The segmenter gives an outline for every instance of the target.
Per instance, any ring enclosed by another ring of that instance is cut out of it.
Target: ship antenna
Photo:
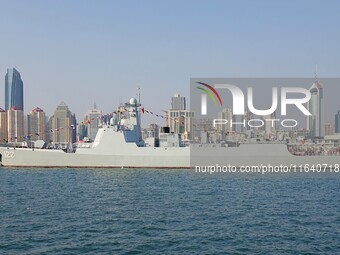
[[[138,87],[138,105],[140,105],[141,100],[140,87]]]
[[[316,63],[315,68],[315,73],[314,71],[315,77],[315,82],[319,81],[318,80],[317,74],[318,68]]]

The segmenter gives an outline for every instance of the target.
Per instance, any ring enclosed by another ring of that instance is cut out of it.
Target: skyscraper
[[[7,111],[8,131],[8,141],[11,142],[19,142],[23,141],[24,131],[24,125],[23,121],[24,121],[23,111],[14,107],[13,107]]]
[[[74,113],[72,113],[71,116],[71,128],[70,126],[71,132],[71,142],[73,143],[77,142],[77,122],[76,117]]]
[[[325,132],[325,136],[335,135],[334,134],[334,124],[332,123],[326,123],[324,124]]]
[[[69,109],[67,105],[63,102],[56,108],[56,109],[52,118],[52,141],[58,143],[71,143],[74,141],[73,134],[73,129],[77,128],[73,125],[74,121],[74,118]]]
[[[323,92],[323,86],[316,80],[313,84],[310,89],[311,97],[310,101],[307,104],[307,108],[312,115],[307,117],[307,130],[311,131],[312,138],[313,137],[320,137],[324,136],[324,114],[323,109],[324,111]]]
[[[194,112],[187,110],[169,110],[167,113],[167,125],[170,129],[171,134],[172,133],[183,134],[184,139],[187,139],[191,134],[193,123],[192,121],[194,116]]]
[[[230,123],[233,119],[232,109],[228,108],[224,108],[221,112],[218,112],[218,119],[228,120],[228,124],[218,125],[216,126],[217,132],[222,132],[222,139],[225,139],[225,135],[230,132],[232,131],[232,126],[231,128]]]
[[[271,134],[275,133],[276,127],[276,123],[275,121],[271,121],[271,120],[275,120],[276,119],[275,114],[275,112],[273,113],[272,114],[263,116],[264,125],[266,134],[269,135],[273,135]]]
[[[33,141],[38,140],[42,140],[46,141],[46,115],[44,111],[41,108],[37,107],[31,111],[30,115],[30,132],[31,140]]]
[[[180,94],[175,94],[174,97],[171,98],[171,110],[186,110],[186,99],[185,97],[181,97]]]
[[[87,112],[84,117],[84,122],[87,128],[87,137],[92,141],[94,141],[96,135],[98,130],[99,124],[100,126],[102,113],[101,111],[97,109],[97,106],[94,102],[94,105],[92,109],[88,111]]]
[[[186,101],[185,97],[181,97],[180,94],[175,94],[171,99],[171,108],[172,109],[167,112],[167,125],[170,129],[170,133],[175,133],[182,134],[182,138],[187,139],[191,135],[193,122],[192,122],[194,114],[192,111],[186,110]]]
[[[7,72],[5,78],[5,109],[6,111],[14,107],[19,110],[23,110],[23,83],[20,74],[15,68],[10,68],[12,69],[7,69]]]
[[[24,114],[24,121],[23,125],[24,125],[23,133],[25,137],[28,136],[30,136],[31,133],[30,128],[30,114]]]
[[[7,119],[7,112],[1,108],[0,109],[0,143],[5,143],[7,141],[8,137],[7,132],[8,128]]]
[[[340,111],[338,110],[336,115],[335,116],[335,133],[340,133]]]
[[[86,137],[87,137],[86,125],[83,122],[79,124],[78,127],[78,134],[77,138],[79,142],[80,141],[84,139]]]

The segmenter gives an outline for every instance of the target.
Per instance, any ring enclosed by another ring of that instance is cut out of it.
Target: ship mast
[[[140,88],[139,86],[137,91],[138,99],[138,106],[142,105],[141,104],[141,97]]]

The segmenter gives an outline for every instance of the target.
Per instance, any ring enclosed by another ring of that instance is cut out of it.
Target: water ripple
[[[340,254],[340,244],[338,240],[340,235],[340,178],[282,178],[272,177],[268,178],[239,176],[229,177],[221,175],[205,176],[195,174],[189,170],[164,170],[108,169],[104,170],[78,169],[8,169],[3,168],[0,172],[0,254]]]

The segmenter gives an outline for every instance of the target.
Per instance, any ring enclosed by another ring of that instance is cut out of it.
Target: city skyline
[[[90,141],[94,140],[98,126],[102,119],[103,114],[97,107],[95,102],[93,107],[84,114],[84,118],[79,117],[79,123],[77,123],[75,114],[69,110],[65,103],[62,101],[52,115],[48,116],[41,108],[36,107],[28,114],[14,106],[10,110],[7,117],[8,127],[7,133],[8,141],[12,141],[14,136],[16,141],[20,141],[27,137],[33,141],[38,139],[55,141],[56,142],[73,142],[81,140],[85,137]],[[170,103],[168,110],[166,122],[160,124],[160,121],[143,123],[144,128],[150,124],[156,124],[160,126],[169,126],[170,132],[181,133],[185,133],[184,138],[188,139],[192,129],[192,125],[191,118],[194,113],[186,109],[186,98],[177,93],[169,99]],[[323,88],[316,76],[310,90],[312,97],[307,107],[313,114],[307,121],[306,130],[312,130],[313,136],[320,137],[327,133],[331,133],[332,128],[336,130],[336,122],[324,123],[324,117]],[[67,108],[67,119],[61,120],[56,123],[54,121],[56,114],[61,106]],[[21,86],[21,90],[23,90],[23,82],[18,71],[14,68],[8,68],[5,78],[5,91],[7,92],[9,70],[17,73]],[[166,118],[147,110],[145,111],[143,106],[143,113],[152,113],[152,116]],[[34,116],[41,111],[44,117],[40,117]],[[328,112],[332,112],[336,112],[336,108]],[[328,94],[334,94],[336,93],[328,91]],[[4,125],[3,119],[0,124]],[[5,137],[4,132],[1,135]],[[334,84],[334,81],[330,84]]]
[[[187,97],[183,96],[182,97],[179,93],[175,93],[172,97],[168,96],[168,106],[162,109],[157,109],[152,111],[158,111],[159,114],[155,113],[153,117],[157,116],[166,109],[172,110],[175,104],[177,108],[186,109],[186,101]],[[319,130],[322,125],[321,123],[330,122],[334,122],[334,116],[340,107],[339,105],[338,108],[334,108],[329,111],[330,109],[327,107],[326,111],[320,109],[318,110],[324,112],[322,119],[318,120],[319,124],[317,129]],[[21,83],[21,91],[23,91],[23,80],[21,79],[20,72],[15,68],[7,68],[7,72],[5,76],[5,95],[8,89],[7,78],[8,74],[8,70],[12,70],[17,73]],[[147,126],[150,124],[161,124],[159,118],[154,118],[150,121],[148,118],[145,124],[144,122],[142,126]],[[122,105],[125,102],[121,101],[120,103],[112,107],[112,109],[108,112],[104,112],[100,109],[102,115],[106,115],[111,114],[116,110],[118,106]],[[88,107],[87,109],[83,109],[81,114],[77,113],[71,110],[74,114],[82,119],[80,116],[85,116],[89,111],[93,110],[93,107]],[[43,110],[44,108],[37,102],[31,110],[23,110],[24,115],[29,114],[30,111],[41,107]],[[326,79],[337,79],[335,78],[319,78],[315,77],[315,81],[312,87],[319,83],[322,88],[322,86],[319,82],[319,80]],[[47,117],[52,117],[54,111],[53,109],[52,113],[45,111]],[[136,94],[134,95],[137,99],[139,96],[140,88],[137,88]],[[337,96],[332,92],[327,95],[329,96]],[[22,101],[26,93],[22,92]],[[324,102],[319,106],[324,108]],[[96,102],[91,103],[95,105],[95,108],[97,108]],[[64,100],[62,100],[56,105],[59,105],[62,101],[64,104]],[[12,106],[16,109],[20,109],[20,107]],[[309,124],[307,120],[307,129]],[[146,104],[142,104],[143,108]],[[188,97],[189,101],[190,103],[190,97]],[[6,110],[6,103],[4,108]],[[166,125],[166,122],[162,123]],[[86,120],[86,117],[83,119]],[[2,107],[0,104],[0,108]],[[334,101],[333,100],[328,101]]]
[[[24,90],[24,84],[21,78],[20,71],[13,67],[14,68],[7,68],[7,72],[5,76],[5,107],[6,111],[10,109],[21,110],[23,111],[23,116],[27,118],[27,114],[31,111],[35,111],[36,109],[40,109],[41,105],[39,103],[35,104],[34,108],[25,113],[24,106],[24,101],[23,99],[25,95]],[[169,98],[169,102],[170,106],[167,108],[172,108],[174,104],[174,99],[176,102],[176,104],[179,104],[179,107],[185,109],[186,107],[186,98],[181,96],[177,92],[174,97]],[[102,111],[97,109],[97,105],[94,100],[94,107],[88,109],[90,110],[84,110],[84,114],[83,112],[85,122],[90,120],[85,116],[91,113],[90,112],[94,113],[99,114],[99,110],[102,117]],[[121,102],[112,108],[110,112],[105,113],[105,115],[112,114],[118,107],[124,103],[122,100]],[[140,88],[137,88],[137,92],[134,98],[140,98]],[[54,113],[53,112],[45,116],[48,117],[53,117]],[[93,129],[92,134],[95,128],[93,127],[93,123],[88,123],[92,127],[89,129]],[[62,99],[61,104],[66,104]],[[9,80],[8,77],[12,77]],[[25,124],[26,122],[28,121],[24,120]],[[179,100],[178,102],[175,100]]]
[[[94,141],[98,129],[99,123],[108,123],[107,119],[103,122],[102,113],[97,107],[95,102],[93,107],[84,114],[84,118],[77,123],[75,114],[71,112],[67,105],[62,101],[55,110],[53,114],[49,119],[41,108],[37,107],[27,114],[13,106],[7,112],[0,108],[0,134],[4,140],[20,142],[26,140],[34,141],[38,140],[51,141],[59,143],[73,143],[77,141],[81,141],[86,137],[85,141]],[[324,108],[323,87],[316,76],[309,90],[311,94],[311,99],[306,105],[307,109],[313,114],[308,117],[306,129],[301,127],[297,129],[301,131],[306,130],[311,132],[312,137],[323,137],[325,132],[328,135],[332,135],[337,128],[336,120],[338,119],[339,109],[335,115],[335,122],[329,123],[324,123],[323,118]],[[194,112],[186,108],[186,98],[176,94],[171,99],[170,110],[167,111],[166,124],[169,129],[170,133],[175,133],[182,134],[182,140],[192,139],[193,123]],[[217,127],[216,131],[220,133],[221,138],[216,136],[216,141],[226,136],[233,131],[240,131],[248,136],[253,136],[257,134],[246,133],[247,129],[236,130],[234,125],[232,129],[225,126],[221,128]],[[232,114],[232,108],[227,107],[218,112],[218,119],[233,119],[233,121],[237,121]],[[267,125],[262,128],[256,129],[256,133],[260,130],[265,131],[266,139],[275,138],[274,134],[277,128]],[[147,137],[156,132],[152,125],[162,127],[152,123],[143,136]],[[164,116],[159,116],[141,106],[141,114],[147,113],[164,118]],[[337,84],[339,80],[330,79],[325,84]],[[265,119],[275,118],[275,114],[271,115],[261,116]],[[119,108],[123,111],[125,108],[122,104]],[[300,83],[299,81],[295,80],[294,84]],[[2,128],[8,124],[8,129]],[[329,94],[335,93],[331,89]],[[121,111],[118,109],[114,114]],[[139,100],[133,99],[137,102]]]

